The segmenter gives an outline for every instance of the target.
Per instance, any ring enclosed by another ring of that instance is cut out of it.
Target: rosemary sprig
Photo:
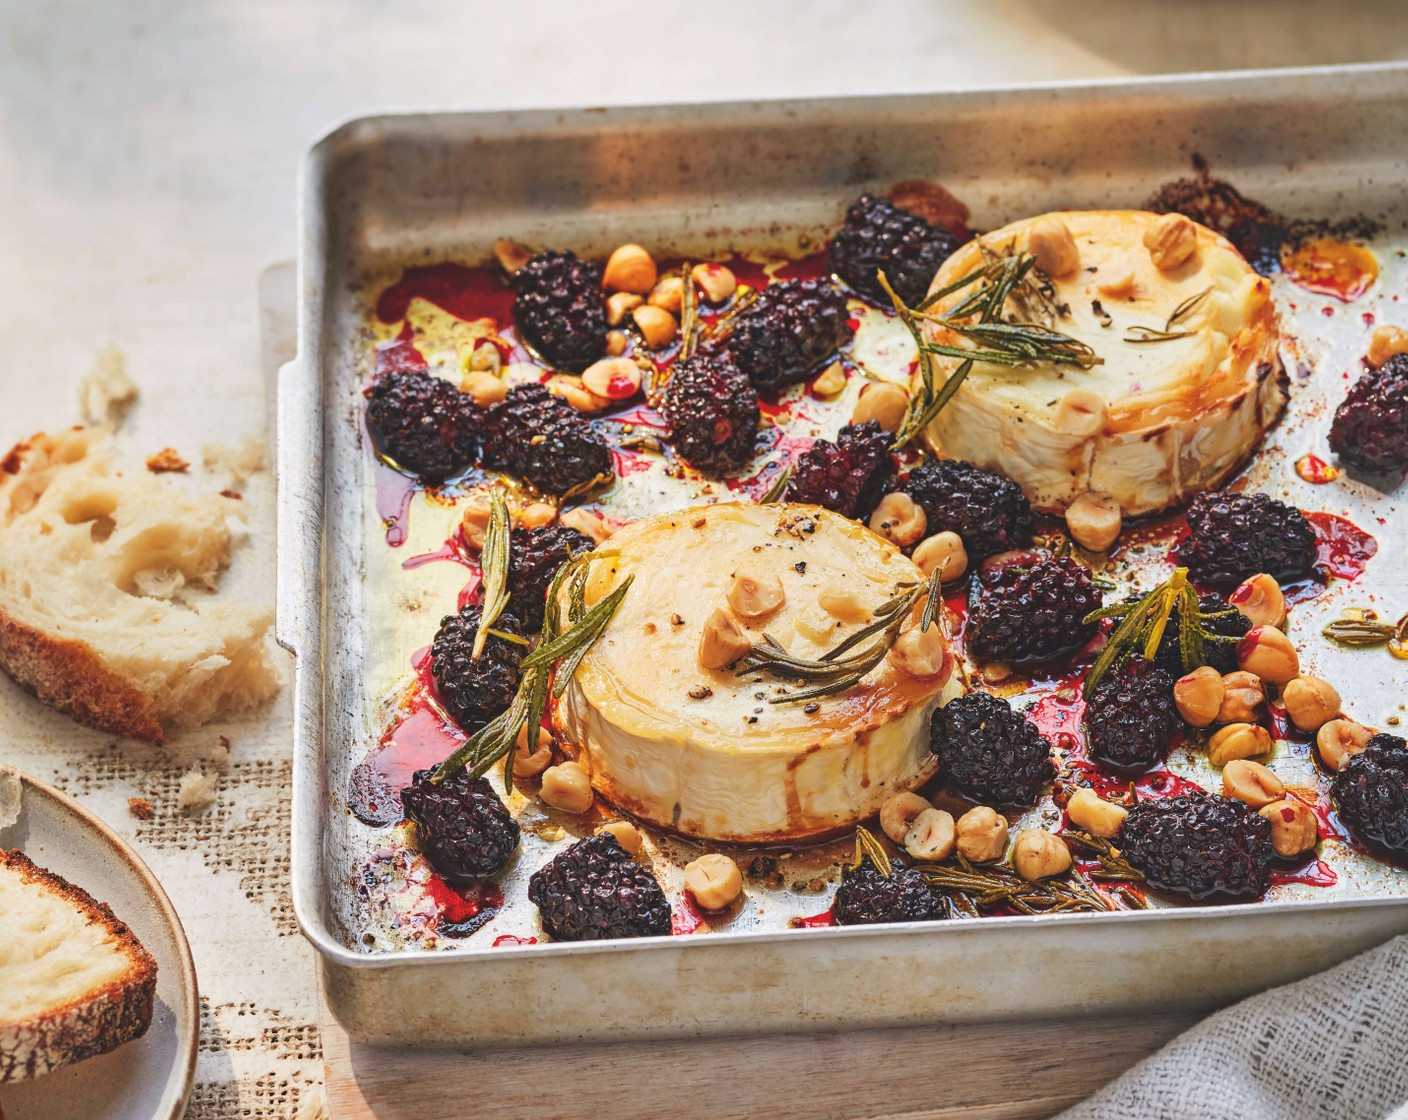
[[[788,464],[779,474],[766,491],[758,500],[759,504],[772,504],[780,502],[790,482],[793,472],[792,467]]]
[[[1140,325],[1135,325],[1128,328],[1130,333],[1123,340],[1129,343],[1144,343],[1166,341],[1189,336],[1194,332],[1186,330],[1174,330],[1176,326],[1190,315],[1215,288],[1211,286],[1187,298],[1178,305],[1170,315],[1161,330]]]
[[[916,865],[914,870],[931,885],[942,891],[968,897],[980,911],[1004,904],[1024,914],[1038,914],[1058,912],[1109,912],[1121,907],[1097,889],[1078,871],[1071,872],[1068,880],[1056,879],[1029,881],[1021,878],[1005,863],[977,867],[961,855],[956,855],[957,867],[942,865]]]
[[[491,494],[491,507],[480,556],[482,577],[481,592],[481,618],[471,650],[471,660],[478,660],[490,635],[490,629],[501,615],[509,600],[507,584],[510,555],[510,519],[506,500],[502,491],[495,489]]]
[[[861,825],[856,831],[854,859],[851,866],[852,870],[858,870],[862,865],[864,858],[868,857],[879,873],[885,878],[892,878],[893,868],[888,853],[873,834]]]
[[[1100,863],[1100,871],[1092,873],[1095,879],[1139,882],[1144,880],[1143,873],[1132,867],[1109,841],[1078,830],[1060,833],[1062,839],[1092,855]]]
[[[1342,610],[1340,618],[1328,624],[1322,631],[1323,636],[1341,645],[1353,647],[1370,647],[1386,645],[1393,656],[1400,659],[1408,659],[1408,614],[1403,615],[1396,623],[1382,622],[1377,612],[1368,608],[1349,607]]]
[[[680,271],[682,282],[682,299],[680,313],[681,342],[676,360],[682,360],[689,357],[697,344],[698,324],[698,303],[693,282],[690,262],[684,262]]]

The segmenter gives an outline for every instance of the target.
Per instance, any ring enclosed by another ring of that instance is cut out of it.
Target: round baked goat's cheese
[[[982,267],[985,255],[1030,250],[1060,265],[1050,279],[1051,328],[1087,344],[1101,361],[1089,369],[1046,363],[1013,366],[980,361],[926,431],[926,442],[940,454],[1001,472],[1019,483],[1039,510],[1059,513],[1084,491],[1113,496],[1126,516],[1162,511],[1224,481],[1251,452],[1286,404],[1286,381],[1279,353],[1279,330],[1268,282],[1254,271],[1224,237],[1185,219],[1172,219],[1186,243],[1176,252],[1165,252],[1159,234],[1170,227],[1168,217],[1137,211],[1060,212],[1019,221],[966,244],[945,262],[930,287],[935,292]],[[972,345],[941,324],[925,323],[930,340],[960,347]],[[943,297],[928,311],[941,315],[971,293],[971,287]],[[936,355],[934,362],[939,382],[957,367],[959,359]],[[1022,317],[1009,299],[1004,317],[1013,322]],[[1186,313],[1170,324],[1174,311],[1186,305]]]
[[[555,709],[554,728],[565,749],[589,770],[595,791],[615,805],[648,822],[691,836],[733,842],[789,842],[834,833],[874,815],[888,795],[920,785],[934,770],[928,731],[932,711],[963,691],[961,667],[949,646],[942,616],[921,636],[918,604],[911,608],[896,644],[859,682],[838,693],[801,701],[785,701],[807,686],[767,673],[703,666],[719,660],[704,631],[723,617],[733,641],[760,642],[768,635],[792,657],[817,659],[868,623],[876,609],[925,580],[916,564],[864,526],[817,506],[739,503],[700,507],[643,519],[614,534],[593,566],[587,601],[596,602],[630,575],[634,579],[612,621],[577,669]]]

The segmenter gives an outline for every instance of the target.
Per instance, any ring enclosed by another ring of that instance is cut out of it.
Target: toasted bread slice
[[[214,493],[201,493],[116,458],[106,431],[82,427],[31,438],[0,461],[0,667],[47,703],[86,724],[129,737],[160,743],[170,727],[195,725],[259,704],[279,687],[267,642],[270,613],[229,603],[210,596],[233,548],[230,521],[242,516],[241,502]]]
[[[33,1077],[111,1050],[144,1034],[151,1023],[158,965],[125,924],[106,906],[60,877],[42,869],[18,851],[0,851],[0,1083]]]

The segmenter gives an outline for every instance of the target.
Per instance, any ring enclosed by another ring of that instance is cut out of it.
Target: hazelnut
[[[908,409],[909,397],[904,389],[892,383],[883,381],[871,381],[860,391],[850,422],[860,424],[873,419],[886,431],[893,432],[898,430]]]
[[[1224,684],[1222,676],[1209,666],[1202,666],[1177,680],[1174,686],[1174,700],[1180,717],[1192,727],[1208,727],[1217,717],[1224,702]]]
[[[633,309],[632,316],[648,347],[653,350],[659,350],[669,345],[677,337],[678,325],[673,315],[664,309],[649,305],[643,305]]]
[[[936,861],[945,859],[952,855],[955,847],[955,822],[950,813],[936,808],[926,808],[915,818],[903,841],[906,852],[916,860]]]
[[[609,326],[619,326],[630,312],[644,303],[643,297],[637,294],[628,292],[616,292],[606,298],[606,320]]]
[[[841,621],[849,623],[861,623],[869,620],[873,613],[870,607],[855,590],[847,588],[826,587],[818,594],[818,603],[826,613]]]
[[[1258,709],[1265,699],[1265,690],[1260,678],[1253,673],[1242,671],[1235,671],[1222,676],[1223,698],[1215,722],[1224,723],[1246,722],[1254,720]]]
[[[921,813],[932,808],[931,803],[920,795],[912,792],[894,793],[883,802],[879,816],[879,820],[882,831],[897,844],[903,844],[910,829]]]
[[[716,608],[710,616],[703,629],[698,650],[698,661],[701,668],[717,670],[725,669],[739,661],[752,646],[752,641],[734,618],[721,608]]]
[[[470,371],[462,377],[460,389],[473,399],[477,407],[484,408],[503,400],[507,393],[508,386],[504,380],[492,373],[483,371]]]
[[[877,534],[884,537],[901,548],[911,545],[923,538],[927,525],[927,519],[923,509],[904,492],[894,492],[881,499],[870,519],[869,526]]]
[[[1323,679],[1312,676],[1299,676],[1286,683],[1282,692],[1282,701],[1287,713],[1296,727],[1302,731],[1315,731],[1338,715],[1342,704],[1341,696],[1333,686]]]
[[[1351,756],[1363,751],[1374,734],[1372,730],[1350,719],[1334,719],[1322,725],[1317,732],[1316,739],[1317,752],[1323,764],[1332,772],[1339,772],[1345,769]]]
[[[1289,638],[1276,627],[1263,625],[1254,627],[1237,643],[1236,652],[1238,664],[1241,669],[1255,674],[1264,681],[1276,684],[1285,684],[1299,674],[1299,662],[1297,653]]]
[[[812,383],[811,390],[814,396],[821,398],[827,398],[835,396],[844,390],[847,382],[847,376],[840,360],[831,363]]]
[[[623,357],[603,358],[587,367],[581,375],[584,386],[597,397],[612,401],[621,401],[629,399],[639,391],[641,383],[641,371],[634,361]]]
[[[1054,216],[1046,216],[1033,223],[1028,232],[1028,250],[1036,257],[1036,266],[1050,277],[1057,278],[1073,274],[1080,265],[1080,255],[1073,236],[1065,222]]]
[[[1272,744],[1270,733],[1263,727],[1247,723],[1234,723],[1221,728],[1213,734],[1208,743],[1207,750],[1208,761],[1214,768],[1222,768],[1230,761],[1269,754]]]
[[[922,630],[917,626],[900,634],[887,656],[896,670],[918,680],[929,680],[946,675],[951,665],[946,644],[937,624],[930,626],[928,630]]]
[[[498,262],[505,272],[511,275],[515,273],[525,265],[534,255],[533,250],[519,242],[508,239],[499,239],[494,242],[493,252]]]
[[[942,581],[947,582],[959,579],[966,573],[968,559],[963,541],[956,532],[945,530],[924,539],[914,550],[912,559],[928,577],[937,569],[942,568]]]
[[[1170,271],[1182,265],[1197,251],[1197,230],[1195,224],[1183,214],[1170,213],[1162,216],[1147,229],[1143,237],[1143,243],[1148,250],[1155,266],[1162,271]]]
[[[1265,806],[1259,810],[1259,815],[1268,820],[1271,826],[1272,847],[1278,855],[1288,859],[1314,849],[1318,839],[1317,823],[1313,812],[1300,801],[1283,798]]]
[[[741,895],[743,886],[741,872],[735,861],[726,855],[711,853],[699,857],[687,864],[684,870],[685,885],[701,908],[707,911],[719,911],[728,907]]]
[[[1092,390],[1077,388],[1069,391],[1063,396],[1057,408],[1053,421],[1055,429],[1064,434],[1080,437],[1094,436],[1103,430],[1106,417],[1106,405],[1104,399]]]
[[[634,855],[639,852],[643,844],[643,836],[633,823],[622,820],[618,820],[605,823],[596,830],[597,834],[611,834],[629,854]]]
[[[674,314],[678,314],[683,304],[683,279],[678,275],[671,275],[663,278],[652,288],[646,299],[647,304],[661,308]]]
[[[691,270],[691,277],[699,287],[706,301],[712,304],[722,303],[732,296],[737,288],[737,281],[733,272],[725,266],[715,263],[698,263]]]
[[[958,819],[956,826],[956,850],[970,861],[977,863],[990,862],[1001,858],[1006,848],[1008,836],[1008,825],[1006,820],[994,810],[984,805],[970,810]]]
[[[1376,367],[1381,365],[1395,354],[1408,353],[1408,331],[1393,325],[1385,324],[1377,327],[1372,334],[1366,357],[1370,364]]]
[[[1012,858],[1013,868],[1021,878],[1031,881],[1052,877],[1070,870],[1072,863],[1070,851],[1064,842],[1054,834],[1038,828],[1028,828],[1019,833],[1013,845]]]
[[[562,513],[560,519],[561,524],[589,536],[598,545],[602,544],[612,535],[613,529],[600,512],[582,507],[575,507]]]
[[[513,774],[517,777],[533,777],[543,773],[551,763],[553,758],[553,741],[546,731],[540,731],[536,748],[530,755],[528,747],[528,729],[526,725],[519,731],[513,765]]]
[[[552,523],[557,517],[557,509],[554,505],[543,502],[532,502],[512,515],[513,523],[524,528],[539,528]]]
[[[620,330],[609,330],[605,338],[605,354],[610,357],[618,357],[624,355],[628,347],[628,336]]]
[[[1264,573],[1250,577],[1233,590],[1228,598],[1230,605],[1234,607],[1255,626],[1281,627],[1286,618],[1286,608],[1283,591],[1274,577]]]
[[[594,801],[594,794],[588,773],[575,761],[567,761],[548,768],[543,772],[539,797],[551,807],[572,813],[584,813],[590,809]]]
[[[1244,802],[1253,808],[1258,809],[1283,797],[1285,792],[1284,784],[1275,774],[1262,764],[1246,759],[1232,759],[1225,766],[1222,774],[1224,795]]]
[[[1082,547],[1094,552],[1103,552],[1109,549],[1119,537],[1122,526],[1122,513],[1119,503],[1111,496],[1093,491],[1088,491],[1079,495],[1066,510],[1065,519],[1070,536]]]
[[[498,374],[502,366],[502,358],[497,347],[493,344],[488,342],[480,342],[470,353],[466,367],[468,371],[493,373]]]
[[[1110,298],[1119,299],[1133,299],[1137,289],[1136,279],[1132,270],[1127,269],[1113,271],[1095,285],[1100,294]]]
[[[600,411],[608,406],[611,402],[588,389],[580,377],[564,374],[555,374],[546,381],[545,388],[551,393],[560,397],[578,411],[589,413]]]
[[[1066,812],[1071,822],[1091,835],[1104,838],[1112,838],[1117,835],[1128,811],[1122,807],[1102,799],[1093,790],[1081,787],[1072,794],[1066,806]]]
[[[781,582],[776,576],[762,577],[740,573],[735,575],[726,597],[731,608],[737,616],[750,620],[761,619],[775,612],[784,605],[786,598]]]
[[[491,502],[487,499],[476,499],[466,503],[461,513],[459,527],[461,535],[468,544],[476,550],[482,550],[484,537],[491,514]]]
[[[648,252],[641,246],[634,244],[625,244],[616,249],[609,257],[603,273],[603,287],[609,292],[647,293],[655,286],[658,276],[656,265]]]

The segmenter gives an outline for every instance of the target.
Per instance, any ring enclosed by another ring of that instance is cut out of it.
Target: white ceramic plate
[[[23,794],[21,815],[15,826],[0,830],[0,847],[20,850],[37,864],[61,876],[108,904],[119,918],[128,924],[159,964],[154,1018],[145,1036],[114,1051],[27,1082],[0,1085],[0,1102],[5,1120],[180,1120],[185,1111],[195,1071],[199,1026],[197,983],[189,947],[178,917],[152,872],[120,837],[72,799],[26,775],[21,775]]]

